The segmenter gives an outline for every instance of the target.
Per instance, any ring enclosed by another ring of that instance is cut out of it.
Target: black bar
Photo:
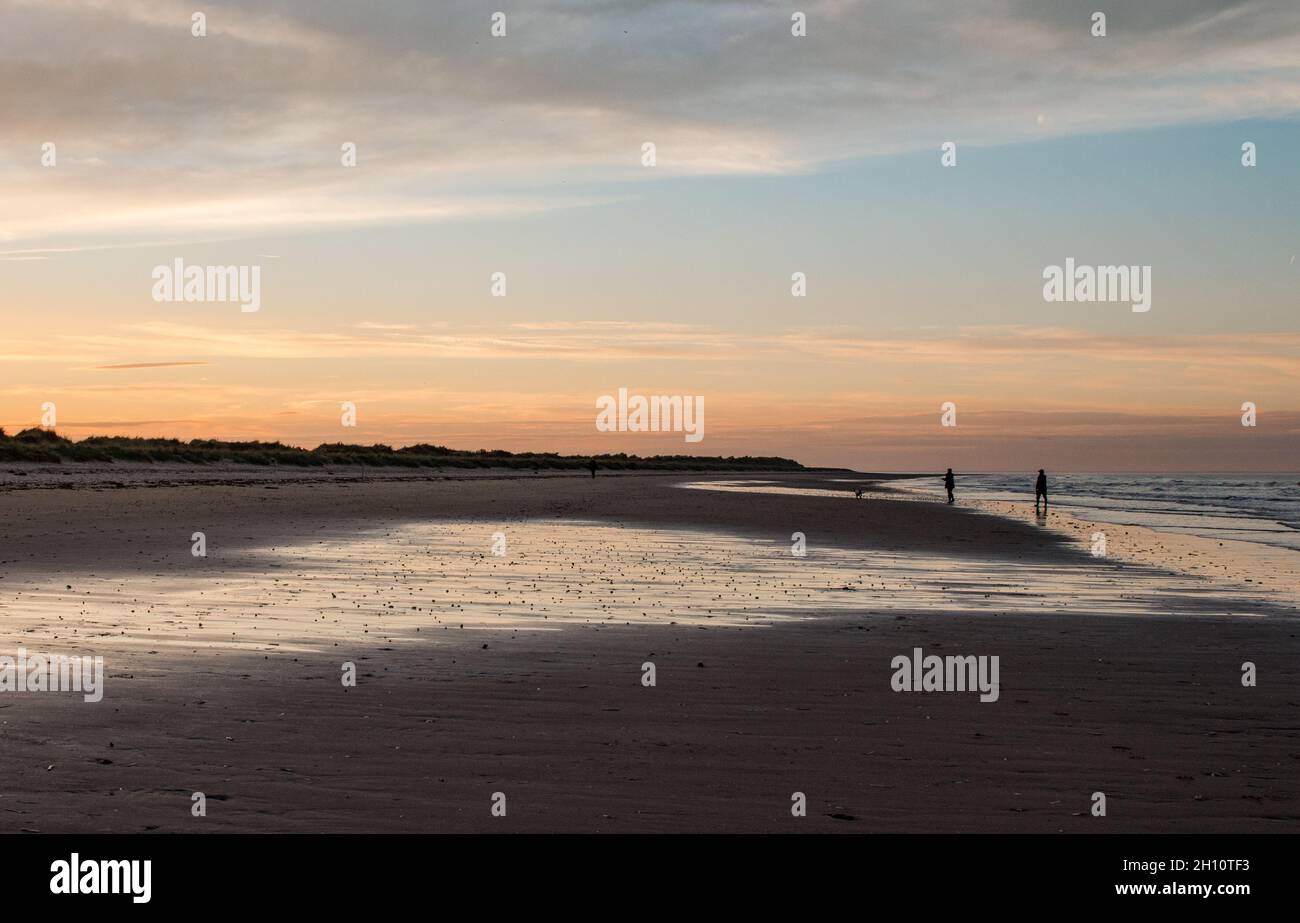
[[[336,912],[365,907],[372,912],[395,913],[404,904],[451,913],[453,900],[482,899],[484,908],[519,904],[536,912],[612,899],[627,913],[711,905],[763,907],[788,900],[871,908],[906,901],[927,912],[946,908],[1045,909],[1044,898],[1058,911],[1100,904],[1146,910],[1200,905],[1229,913],[1251,900],[1285,901],[1293,897],[1294,837],[1261,835],[866,835],[694,836],[183,835],[15,835],[0,837],[7,907],[113,908],[126,912],[307,909]],[[117,894],[52,894],[52,864],[77,860],[149,860],[149,901],[135,902],[128,881]],[[1188,886],[1245,889],[1248,893],[1187,893]],[[1155,894],[1118,893],[1133,886],[1153,889]]]

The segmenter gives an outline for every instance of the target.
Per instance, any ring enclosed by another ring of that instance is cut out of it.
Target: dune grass
[[[10,437],[0,428],[0,462],[143,462],[201,464],[227,463],[308,467],[331,465],[351,465],[417,468],[477,468],[580,469],[588,467],[593,457],[599,468],[607,470],[800,470],[804,467],[793,460],[776,457],[721,457],[674,455],[639,456],[622,453],[590,456],[568,456],[555,453],[514,453],[502,450],[458,450],[424,443],[397,448],[382,444],[366,445],[327,443],[310,450],[277,442],[248,441],[243,442],[197,439],[188,442],[176,439],[106,436],[92,436],[75,442],[51,430],[28,428]]]

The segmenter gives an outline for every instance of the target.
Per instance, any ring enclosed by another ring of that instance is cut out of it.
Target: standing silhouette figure
[[[955,501],[954,492],[955,483],[955,479],[952,468],[948,468],[944,480],[945,487],[947,491],[947,502],[952,505]]]
[[[592,479],[595,479],[596,475],[597,465],[593,457],[589,462],[589,466],[591,473]]]
[[[1037,510],[1040,500],[1045,510],[1048,502],[1047,491],[1047,478],[1043,469],[1039,469],[1038,475],[1035,485],[1035,506]]]

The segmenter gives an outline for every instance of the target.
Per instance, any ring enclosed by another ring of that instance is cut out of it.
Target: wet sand
[[[0,829],[55,831],[944,831],[1289,831],[1300,829],[1300,692],[1294,600],[1272,586],[1245,586],[1236,574],[1197,575],[1156,554],[1165,536],[1131,538],[1147,558],[1097,561],[1072,531],[920,501],[683,490],[684,475],[399,477],[347,481],[229,473],[217,483],[119,489],[82,472],[74,489],[0,489],[0,611],[4,648],[104,655],[109,679],[101,704],[70,694],[0,692]],[[919,646],[927,653],[999,655],[1001,698],[982,704],[974,693],[893,693],[890,660]],[[780,477],[786,485],[839,490],[833,475]],[[1089,816],[1093,791],[1108,794],[1108,817]],[[190,816],[193,791],[208,794],[208,817]],[[808,795],[808,817],[790,816],[794,791]],[[807,534],[808,557],[790,555],[792,532]],[[192,532],[205,531],[208,557],[190,555]],[[1259,686],[1240,685],[1244,660],[1257,664]],[[342,661],[357,664],[356,688],[339,683]],[[491,793],[506,794],[507,817],[490,815]],[[656,664],[657,685],[641,685],[644,662]],[[495,533],[506,537],[506,554],[491,553]]]

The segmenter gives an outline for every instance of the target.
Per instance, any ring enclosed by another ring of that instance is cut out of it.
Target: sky
[[[493,2],[167,2],[163,0],[0,0],[0,426],[11,432],[38,424],[50,402],[61,434],[411,444],[531,451],[778,455],[857,470],[1300,471],[1300,3],[1278,2],[1009,0],[744,3],[533,0],[515,11]],[[599,432],[595,401],[616,391],[704,397],[705,439],[688,445],[680,433]],[[1069,258],[1079,264],[1151,266],[1151,310],[1134,313],[1126,303],[1045,302],[1042,271]],[[183,264],[260,267],[261,306],[155,301],[153,271]],[[1107,12],[1105,37],[1091,34],[1096,9]],[[1241,426],[1243,402],[1257,406],[1256,426]],[[791,35],[794,11],[806,16],[806,36]],[[506,296],[492,295],[492,274],[505,273]],[[956,144],[956,165],[941,164],[943,143]],[[806,296],[791,294],[794,272],[805,273]],[[205,13],[206,36],[192,34],[195,9]],[[501,10],[507,34],[492,36],[492,13]],[[356,426],[344,426],[342,403],[356,405]],[[943,404],[956,405],[955,426],[942,426]],[[1255,145],[1256,165],[1243,166],[1243,143]]]

